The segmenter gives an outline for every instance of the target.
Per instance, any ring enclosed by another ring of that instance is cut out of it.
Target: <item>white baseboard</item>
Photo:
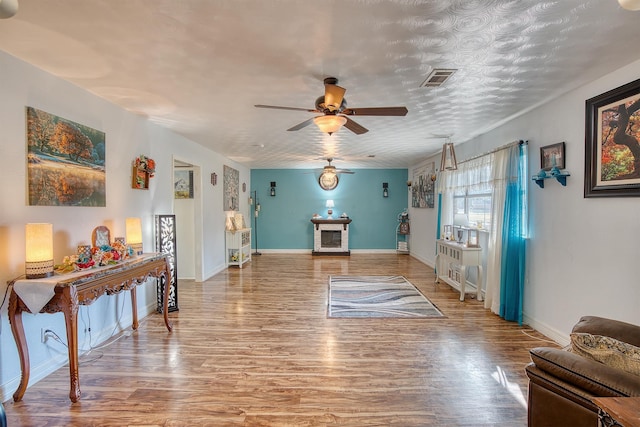
[[[548,325],[546,323],[540,322],[528,316],[524,312],[523,317],[523,323],[528,325],[533,329],[539,332],[548,337],[557,343],[562,346],[566,346],[570,344],[570,337],[556,329],[552,328]]]

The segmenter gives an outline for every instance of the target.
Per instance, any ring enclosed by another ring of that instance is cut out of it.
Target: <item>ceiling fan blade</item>
[[[341,87],[334,84],[325,84],[325,90],[324,103],[327,109],[331,111],[338,111],[342,103],[346,89]]]
[[[356,172],[346,169],[338,169],[334,172],[336,173],[341,174],[353,174]]]
[[[344,110],[341,114],[350,115],[357,115],[380,116],[405,116],[408,112],[407,107],[373,107],[369,108],[349,108]]]
[[[313,117],[295,126],[288,129],[286,130],[289,131],[296,131],[301,129],[311,124],[312,123],[314,118]]]
[[[365,128],[361,125],[352,120],[347,117],[344,117],[348,120],[347,121],[344,125],[344,127],[348,129],[358,135],[368,132],[368,129]]]
[[[310,109],[291,107],[276,106],[268,105],[263,105],[259,104],[257,105],[253,105],[258,108],[277,109],[287,110],[298,111],[304,111],[308,112],[319,113],[320,112],[314,109]]]

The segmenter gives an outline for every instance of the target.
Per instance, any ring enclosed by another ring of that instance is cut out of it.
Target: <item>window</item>
[[[477,226],[480,228],[488,228],[491,223],[491,210],[492,200],[490,192],[480,192],[476,193],[468,192],[465,194],[459,195],[455,195],[453,199],[453,214],[464,214],[467,216],[470,226]]]

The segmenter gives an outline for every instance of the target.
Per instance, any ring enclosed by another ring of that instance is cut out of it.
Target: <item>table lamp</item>
[[[126,239],[127,245],[131,246],[133,250],[136,255],[141,255],[143,252],[142,236],[141,223],[141,218],[131,217],[126,219],[125,227],[126,231]]]
[[[48,223],[28,223],[26,226],[26,243],[25,274],[27,279],[33,279],[49,277],[53,275],[54,264],[53,257],[53,231],[52,224]]]

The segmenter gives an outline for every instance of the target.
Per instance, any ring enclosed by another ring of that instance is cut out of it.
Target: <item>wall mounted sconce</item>
[[[388,191],[388,184],[387,182],[383,182],[382,184],[383,190],[383,197],[387,198],[389,194]]]
[[[430,176],[431,181],[434,182],[437,180],[437,174],[433,173]]]
[[[276,195],[276,182],[272,182],[270,183],[271,185],[270,192],[270,196],[275,197]]]
[[[326,201],[326,206],[328,209],[328,215],[327,219],[333,219],[332,217],[334,205],[334,201],[330,199]]]
[[[132,247],[133,250],[136,255],[141,255],[143,252],[141,221],[140,218],[131,217],[126,219],[125,226],[126,239],[127,245]]]
[[[211,173],[211,183],[214,187],[217,183],[217,174],[215,173]]]
[[[53,275],[54,268],[53,253],[53,231],[52,224],[46,223],[28,223],[25,229],[26,233],[26,244],[25,273],[27,279],[33,279],[49,277]]]
[[[448,170],[457,170],[457,162],[453,143],[447,141],[443,146],[442,153],[440,171]]]

